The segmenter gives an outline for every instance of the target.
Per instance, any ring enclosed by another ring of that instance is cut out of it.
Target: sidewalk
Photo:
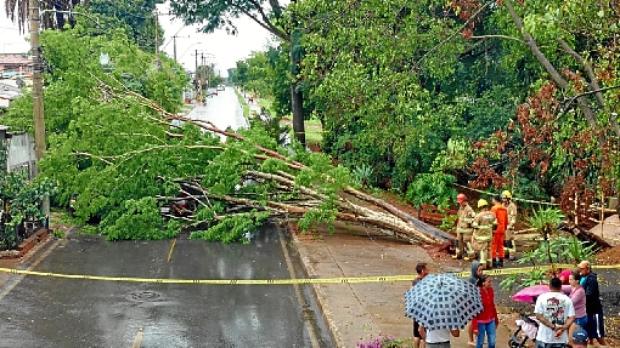
[[[359,341],[382,335],[406,339],[412,337],[412,321],[404,316],[404,292],[410,288],[410,282],[383,283],[332,285],[314,285],[320,304],[339,347],[355,347]],[[309,277],[332,277],[377,275],[415,274],[415,265],[419,262],[428,262],[432,272],[445,271],[456,271],[434,263],[428,252],[422,247],[381,240],[371,240],[367,237],[339,234],[329,235],[325,234],[315,235],[294,233],[293,239]],[[497,336],[497,347],[505,346],[510,334],[508,328],[500,324]],[[467,334],[463,331],[460,338],[453,339],[452,347],[467,347]]]

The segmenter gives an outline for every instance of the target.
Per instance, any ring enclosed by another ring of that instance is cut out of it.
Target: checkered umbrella
[[[425,277],[405,293],[405,315],[414,319],[428,330],[443,329],[463,329],[472,318],[481,312],[483,308],[478,288],[465,280],[449,274],[432,274]]]

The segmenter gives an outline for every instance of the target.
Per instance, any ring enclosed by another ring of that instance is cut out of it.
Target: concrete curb
[[[28,254],[28,252],[38,245],[45,242],[47,238],[51,231],[45,228],[41,228],[31,236],[23,240],[18,247],[14,250],[9,250],[0,252],[0,259],[13,258],[21,258]]]
[[[318,305],[323,313],[323,315],[331,332],[337,347],[346,347],[343,340],[328,304],[327,301],[327,297],[320,284],[314,284],[312,285],[316,295]],[[310,278],[320,277],[311,263],[306,250],[299,239],[297,235],[290,226],[287,226],[291,239],[296,250],[298,251],[302,266]]]

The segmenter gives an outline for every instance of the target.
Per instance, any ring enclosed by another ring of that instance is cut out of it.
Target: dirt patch
[[[321,146],[320,144],[316,143],[308,143],[307,145],[311,152],[320,153],[322,151]]]
[[[597,254],[596,258],[597,264],[606,265],[620,264],[620,246],[617,246],[610,248]]]

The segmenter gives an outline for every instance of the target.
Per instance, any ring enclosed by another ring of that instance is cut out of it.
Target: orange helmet
[[[459,193],[457,196],[457,202],[460,203],[467,201],[468,199],[466,195],[462,193]]]

